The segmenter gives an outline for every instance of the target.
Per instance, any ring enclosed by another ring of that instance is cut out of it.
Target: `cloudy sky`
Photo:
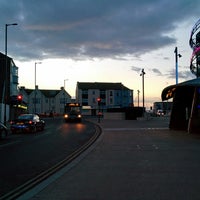
[[[163,88],[171,84],[175,84],[175,57],[174,50],[177,45],[178,51],[182,56],[179,60],[179,82],[195,78],[190,71],[189,67],[192,51],[189,45],[189,39],[192,28],[199,18],[200,4],[198,0],[178,0],[174,1],[168,0],[78,0],[17,0],[10,1],[4,0],[0,0],[0,51],[5,54],[5,24],[18,23],[18,26],[8,26],[8,56],[12,57],[19,68],[19,86],[24,86],[27,88],[34,88],[34,78],[35,62],[43,62],[37,65],[37,85],[42,89],[59,89],[65,84],[65,89],[73,96],[75,96],[75,89],[77,81],[84,82],[121,82],[129,88],[134,90],[134,99],[137,103],[137,90],[141,91],[140,96],[142,93],[142,80],[140,75],[142,68],[146,72],[145,77],[145,100],[146,104],[161,100],[160,96]]]

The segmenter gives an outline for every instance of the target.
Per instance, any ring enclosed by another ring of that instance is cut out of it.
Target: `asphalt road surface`
[[[0,196],[11,191],[12,190],[27,181],[64,159],[91,138],[95,131],[93,124],[87,122],[79,123],[64,123],[62,119],[52,119],[46,119],[46,126],[44,131],[35,133],[10,135],[6,140],[0,142]]]

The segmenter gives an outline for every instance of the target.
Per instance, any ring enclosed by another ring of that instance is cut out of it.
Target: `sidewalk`
[[[168,155],[173,149],[169,150],[171,143],[168,146],[167,140],[176,132],[171,132],[167,127],[168,121],[157,122],[151,121],[108,120],[101,119],[100,125],[103,127],[103,135],[97,145],[83,159],[78,161],[72,168],[68,170],[61,176],[41,190],[32,194],[31,200],[117,200],[143,200],[182,199],[191,199],[191,193],[196,196],[196,188],[193,187],[188,195],[185,192],[189,185],[183,185],[178,174],[174,174],[177,166],[172,165],[166,167],[165,164],[172,161]],[[187,138],[186,132],[178,133],[178,138],[182,134]],[[179,141],[176,138],[172,137],[173,142]],[[195,184],[197,188],[200,182],[198,181]],[[176,145],[172,147],[177,148]],[[183,173],[183,168],[181,174]]]

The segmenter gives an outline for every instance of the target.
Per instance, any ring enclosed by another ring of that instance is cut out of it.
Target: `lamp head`
[[[19,25],[17,23],[14,23],[10,24],[6,24],[6,26],[12,26]]]

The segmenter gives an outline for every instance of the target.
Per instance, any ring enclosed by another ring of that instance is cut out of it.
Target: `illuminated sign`
[[[69,103],[67,104],[65,105],[67,106],[72,107],[76,107],[81,105],[78,103]]]
[[[27,110],[27,106],[21,105],[13,105],[13,107],[19,108]]]

